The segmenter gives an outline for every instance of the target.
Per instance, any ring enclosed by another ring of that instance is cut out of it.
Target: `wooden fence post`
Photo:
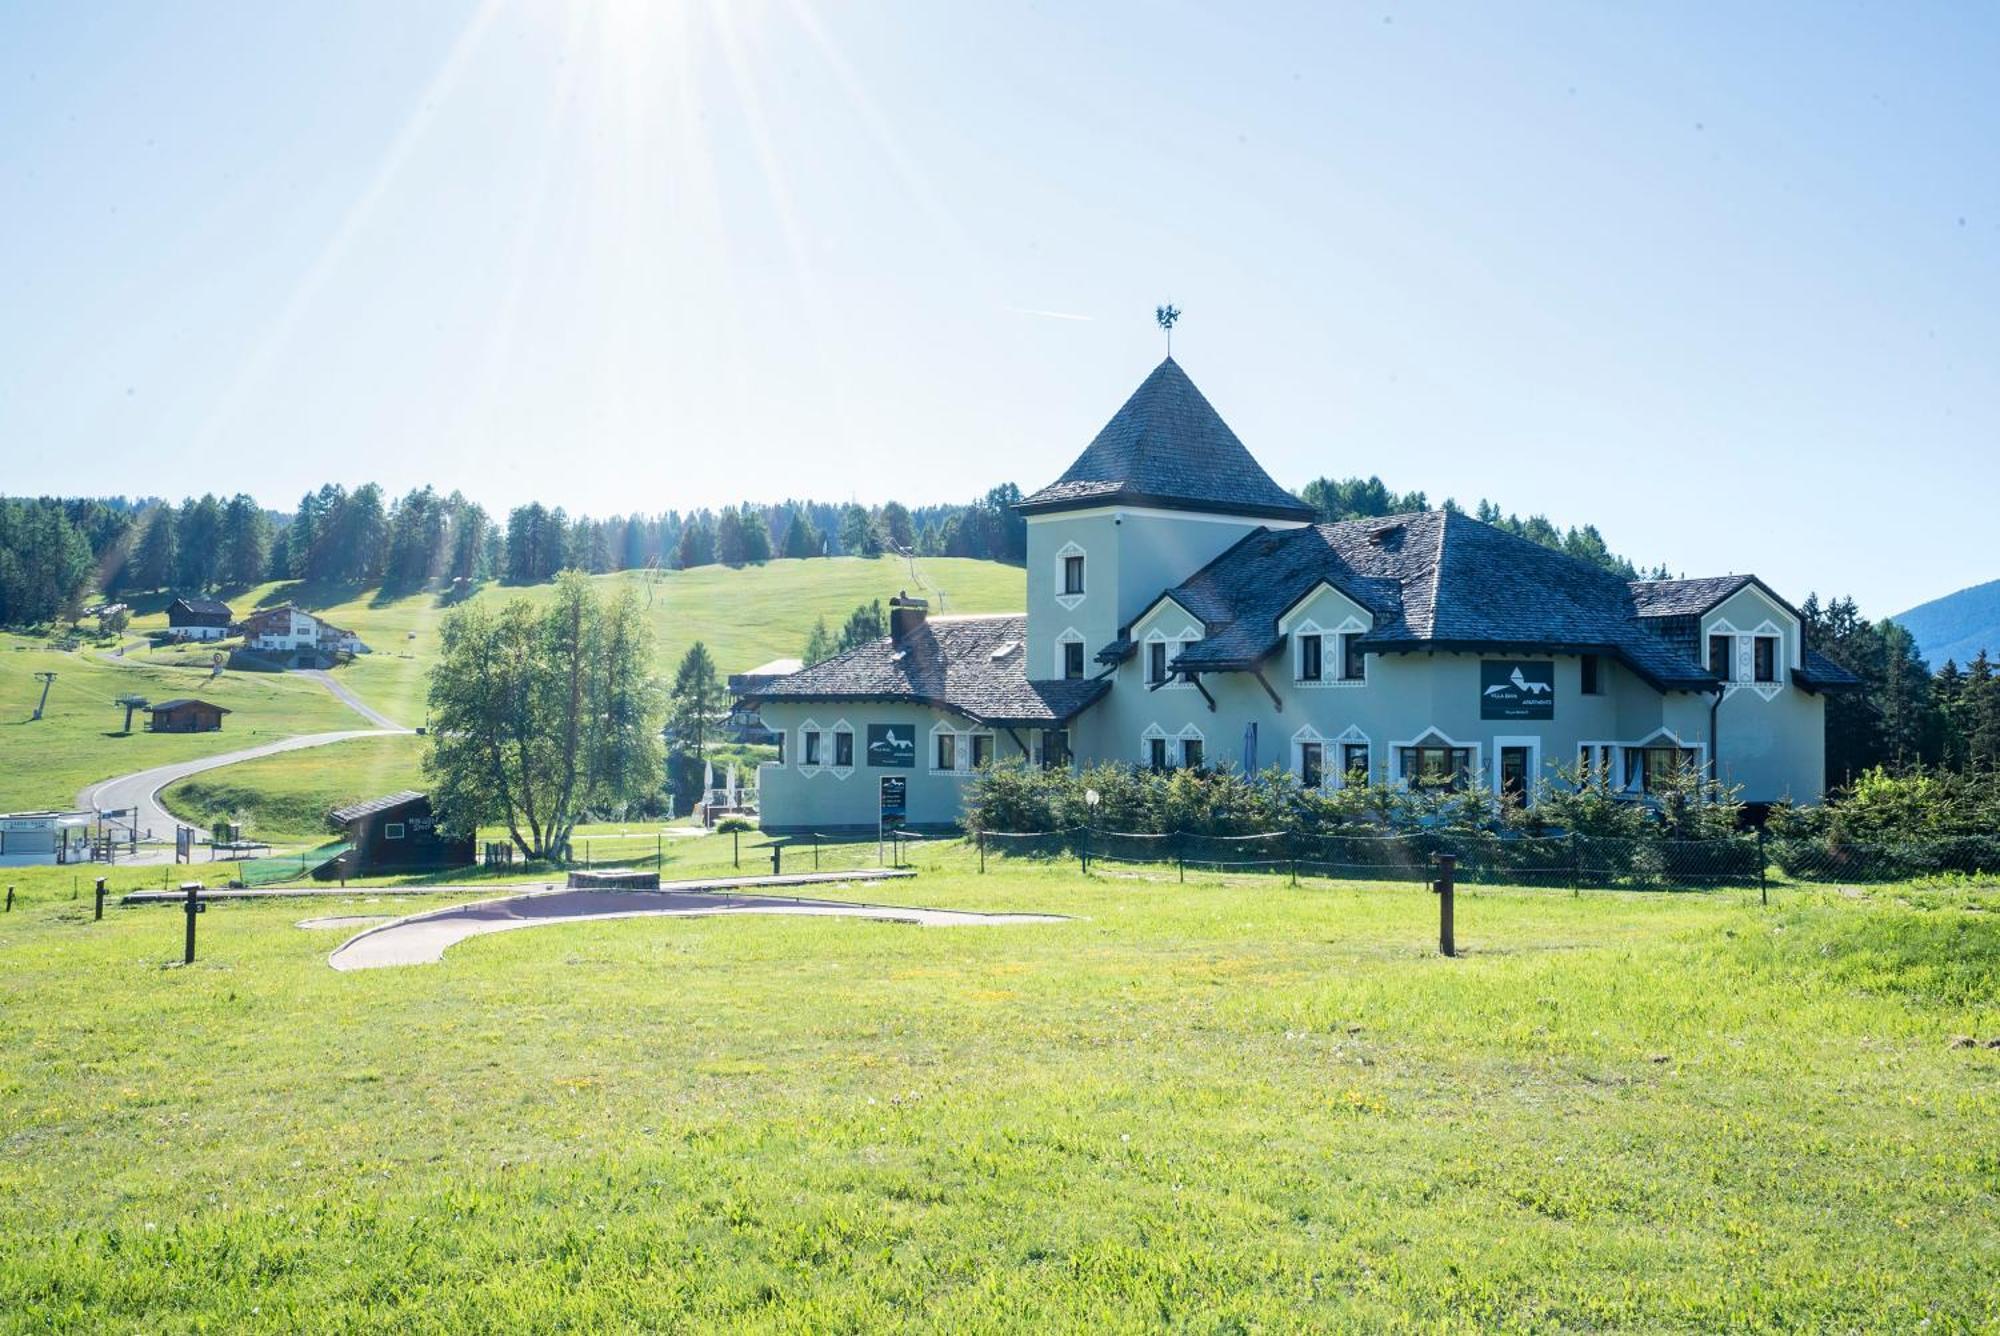
[[[98,877],[95,881],[95,921],[102,921],[108,878]]]
[[[1766,833],[1764,827],[1759,827],[1757,835],[1759,867],[1760,900],[1763,906],[1768,907],[1768,860],[1766,844]]]
[[[1439,896],[1439,945],[1441,954],[1447,957],[1455,957],[1454,922],[1455,855],[1443,853],[1437,855],[1437,878],[1433,889]]]
[[[206,911],[207,906],[199,900],[198,895],[203,888],[202,882],[190,882],[183,885],[186,897],[184,909],[185,923],[184,965],[190,965],[195,962],[196,944],[196,916]]]

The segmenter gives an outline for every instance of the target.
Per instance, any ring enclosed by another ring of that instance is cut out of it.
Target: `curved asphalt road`
[[[296,675],[310,678],[377,727],[303,735],[233,752],[168,764],[91,784],[79,793],[76,807],[83,811],[133,809],[141,836],[166,837],[180,822],[159,803],[158,794],[167,786],[189,775],[280,752],[325,745],[354,738],[412,733],[361,700],[351,690],[322,670],[300,670]],[[172,856],[170,851],[139,854],[133,862],[163,861]],[[109,665],[122,666],[123,659],[100,654]],[[205,838],[207,832],[197,829],[196,839]]]
[[[166,838],[179,822],[158,803],[158,794],[166,786],[189,775],[280,752],[320,746],[359,737],[375,737],[409,733],[404,729],[362,729],[301,735],[242,750],[177,762],[98,782],[80,791],[76,804],[80,810],[134,809],[136,824],[143,835]],[[136,861],[150,861],[143,853]],[[161,857],[171,858],[171,848]]]
[[[312,669],[308,670],[295,670],[293,675],[304,677],[318,682],[343,703],[381,729],[402,732],[410,731],[364,702],[345,685],[323,670]]]

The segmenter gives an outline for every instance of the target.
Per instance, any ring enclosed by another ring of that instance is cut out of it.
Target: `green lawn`
[[[1788,891],[1767,911],[1750,896],[1461,892],[1458,961],[1433,955],[1434,900],[1419,888],[1076,874],[1074,866],[1009,862],[980,877],[960,845],[926,847],[924,875],[878,894],[908,903],[1072,913],[1067,924],[948,930],[825,919],[633,920],[499,934],[454,947],[441,966],[340,975],[323,962],[342,935],[294,928],[308,914],[408,911],[386,900],[217,905],[201,922],[202,962],[176,969],[181,918],[170,910],[119,910],[95,925],[61,873],[36,873],[0,939],[0,1326],[141,1329],[1193,1329],[1965,1330],[2000,1325],[2000,1049],[1951,1047],[1953,1035],[1999,1036],[2000,895],[1902,890],[1861,899]],[[725,842],[708,840],[687,861],[712,863]]]
[[[94,781],[176,760],[235,750],[297,734],[370,727],[366,721],[313,681],[273,674],[228,673],[211,680],[205,667],[180,666],[180,658],[154,663],[144,651],[134,649],[121,663],[109,663],[92,652],[53,652],[20,637],[0,634],[0,797],[0,811],[70,806],[81,788]],[[144,731],[146,715],[137,714],[132,735],[123,735],[124,709],[114,703],[119,696],[135,693],[154,701],[195,695],[231,709],[220,732],[201,734],[151,734]],[[35,672],[57,672],[43,720],[30,720],[42,687]]]
[[[799,655],[815,617],[824,616],[834,631],[858,603],[890,597],[900,590],[923,593],[902,560],[836,558],[780,561],[737,569],[714,566],[646,575],[634,572],[596,577],[605,588],[637,587],[658,637],[663,674],[697,638],[708,646],[723,676],[776,658]],[[436,625],[450,608],[434,591],[385,598],[378,590],[305,587],[290,582],[261,586],[229,596],[236,612],[293,600],[360,634],[373,652],[336,671],[343,682],[373,706],[405,726],[419,726],[424,720],[425,675],[436,648]],[[968,559],[934,558],[921,561],[924,577],[945,591],[950,612],[1019,611],[1025,604],[1025,574],[1021,567]],[[496,606],[516,596],[545,600],[554,587],[486,585],[473,598]],[[165,628],[164,612],[148,610],[134,620],[135,631]]]
[[[162,802],[180,818],[208,827],[218,818],[239,820],[246,837],[276,844],[325,840],[330,837],[325,817],[332,808],[404,789],[423,789],[421,757],[424,740],[408,734],[356,739],[331,746],[276,754],[204,772],[170,785],[162,794]]]

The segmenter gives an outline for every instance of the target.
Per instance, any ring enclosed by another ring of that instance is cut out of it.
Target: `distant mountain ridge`
[[[1933,670],[1941,668],[1946,660],[1955,660],[1961,668],[1984,647],[1991,658],[2000,659],[2000,580],[1993,580],[1928,602],[1893,617],[1916,639],[1920,652]]]

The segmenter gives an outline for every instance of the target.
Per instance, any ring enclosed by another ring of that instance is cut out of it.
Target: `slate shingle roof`
[[[1640,616],[1651,617],[1703,614],[1754,580],[1749,574],[1685,579],[1634,581],[1630,587]]]
[[[1806,690],[1818,692],[1859,690],[1864,684],[1861,678],[1814,649],[1807,648],[1802,658],[1802,668],[1793,671],[1794,680]]]
[[[1150,374],[1061,477],[1016,505],[1025,514],[1116,503],[1215,512],[1285,520],[1311,520],[1317,512],[1274,482],[1170,356]]]
[[[228,618],[233,615],[232,610],[228,605],[217,600],[201,598],[179,597],[169,607],[170,616],[177,609],[196,615]]]
[[[1175,665],[1203,672],[1251,667],[1279,647],[1278,617],[1324,581],[1371,611],[1374,623],[1363,643],[1376,649],[1515,650],[1522,652],[1598,652],[1612,655],[1660,689],[1712,689],[1716,679],[1646,625],[1634,586],[1611,573],[1455,512],[1423,512],[1252,534],[1167,595],[1205,623],[1206,637],[1177,656]]]
[[[419,791],[405,790],[334,809],[329,815],[336,824],[344,824],[358,817],[390,810],[425,799],[426,795]]]
[[[1071,718],[1109,689],[1109,682],[1089,680],[1029,681],[1026,674],[1027,619],[1023,614],[970,617],[934,617],[900,637],[875,640],[799,672],[759,686],[743,694],[751,702],[885,701],[931,705],[988,725],[1054,726]]]

